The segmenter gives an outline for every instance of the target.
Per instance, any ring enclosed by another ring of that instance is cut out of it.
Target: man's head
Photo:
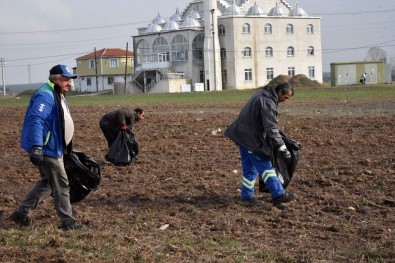
[[[294,90],[292,86],[287,83],[280,83],[276,86],[275,90],[278,97],[278,100],[280,103],[285,101],[294,95]]]
[[[144,120],[145,116],[144,110],[140,108],[136,108],[135,110],[134,108],[135,116],[135,121],[138,122],[142,120]]]
[[[75,79],[78,77],[77,76],[71,73],[66,65],[65,65],[60,64],[55,66],[50,69],[50,73],[49,80],[56,84],[61,88],[60,93],[64,94],[70,89],[71,85],[71,79]]]

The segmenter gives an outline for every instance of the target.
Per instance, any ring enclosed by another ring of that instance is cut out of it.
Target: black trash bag
[[[70,202],[75,203],[80,201],[86,197],[90,192],[96,190],[100,184],[101,177],[100,170],[100,166],[90,157],[84,153],[76,150],[73,150],[64,155],[63,160],[65,169],[68,177],[70,190]]]
[[[130,165],[139,152],[139,148],[137,142],[133,133],[130,129],[125,131],[121,131],[118,135],[116,139],[109,149],[105,157],[105,159],[115,165]]]
[[[284,188],[284,189],[288,186],[291,181],[297,166],[299,159],[300,155],[300,151],[303,146],[297,142],[293,140],[288,138],[284,133],[280,132],[283,140],[287,148],[291,154],[291,158],[289,162],[285,161],[281,154],[280,155],[278,150],[273,150],[273,166],[276,172],[276,174]],[[269,192],[261,178],[259,180],[259,192]]]

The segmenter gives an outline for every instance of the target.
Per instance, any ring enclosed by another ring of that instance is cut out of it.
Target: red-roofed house
[[[131,76],[134,72],[134,53],[132,52],[117,48],[104,48],[76,58],[76,65],[77,63],[76,71],[78,78],[74,81],[75,85],[75,90],[83,92],[96,92],[108,90],[114,90],[114,83],[125,83],[125,70],[126,72],[126,81],[131,82]]]

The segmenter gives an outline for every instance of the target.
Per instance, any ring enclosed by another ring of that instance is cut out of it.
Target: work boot
[[[257,198],[252,197],[252,198],[241,199],[241,202],[245,205],[250,207],[255,206],[262,206],[264,205],[264,201],[260,200],[255,199]]]
[[[32,225],[32,219],[27,215],[21,212],[17,211],[16,211],[12,213],[9,218],[10,218],[11,222],[12,221],[20,226],[26,227]]]
[[[79,230],[85,227],[84,226],[84,225],[76,223],[75,220],[69,219],[71,220],[67,220],[63,221],[60,227],[63,230]]]
[[[272,201],[274,206],[277,208],[282,210],[286,208],[286,203],[293,201],[296,197],[295,193],[291,192],[292,193],[286,193],[280,196],[273,199]]]

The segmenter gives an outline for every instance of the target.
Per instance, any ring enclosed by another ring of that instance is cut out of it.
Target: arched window
[[[137,64],[141,64],[147,62],[148,58],[148,54],[151,52],[150,49],[148,42],[144,39],[142,39],[138,41],[136,50]]]
[[[221,25],[218,26],[218,35],[220,36],[224,36],[225,34],[225,26],[221,24]]]
[[[264,28],[264,33],[267,34],[272,34],[272,25],[270,24],[266,24]]]
[[[294,28],[292,24],[287,24],[286,29],[286,34],[293,34],[294,32]]]
[[[308,24],[306,30],[307,28],[307,34],[313,34],[314,32],[314,28],[312,24]]]
[[[310,46],[307,48],[307,55],[310,56],[314,56],[314,47]]]
[[[226,49],[225,48],[221,48],[220,51],[220,58],[222,59],[226,59]]]
[[[193,56],[194,61],[195,60],[203,60],[204,58],[203,53],[204,39],[204,35],[205,34],[201,33],[194,37],[192,44]]]
[[[184,36],[180,35],[177,35],[173,38],[172,43],[172,61],[187,61],[188,59],[188,42],[186,38]]]
[[[152,47],[153,51],[153,53],[158,53],[170,51],[169,50],[168,44],[165,38],[161,37],[157,37],[154,42]]]
[[[273,55],[273,48],[271,47],[266,47],[265,51],[265,55],[268,57],[272,57]]]
[[[157,37],[154,42],[152,48],[153,51],[152,58],[151,58],[153,62],[164,62],[169,61],[169,46],[165,38],[161,37]]]
[[[294,51],[294,47],[291,46],[287,48],[287,56],[294,56],[295,55]]]
[[[245,57],[251,57],[251,48],[247,47],[245,47],[243,51],[244,58]]]
[[[250,25],[248,23],[244,23],[246,24],[243,24],[242,31],[242,33],[249,34],[250,32]]]

